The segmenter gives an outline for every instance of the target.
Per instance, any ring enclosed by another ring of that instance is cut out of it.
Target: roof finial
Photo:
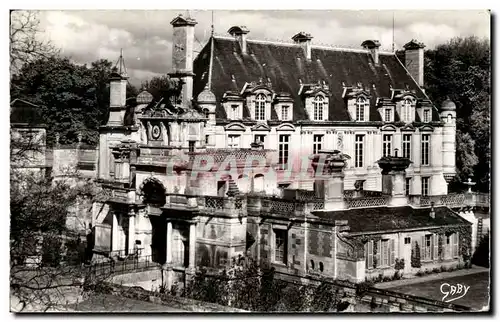
[[[123,50],[121,47],[120,51],[120,55],[118,60],[116,64],[115,63],[115,68],[117,68],[119,74],[124,77],[127,77],[127,72],[124,59],[123,56]],[[118,65],[118,69],[117,67]]]

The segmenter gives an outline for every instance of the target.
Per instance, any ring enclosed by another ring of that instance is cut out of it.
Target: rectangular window
[[[231,113],[230,118],[233,119],[239,119],[238,106],[239,105],[231,105]]]
[[[389,240],[382,240],[381,246],[382,244],[381,255],[381,266],[385,267],[389,266]]]
[[[430,111],[429,109],[425,109],[423,112],[423,122],[427,123],[430,122]]]
[[[408,196],[410,195],[411,191],[411,178],[405,178],[405,195]]]
[[[258,142],[263,143],[265,142],[265,139],[266,135],[264,135],[258,134],[260,135],[255,135],[254,138],[254,142]]]
[[[289,145],[290,135],[279,135],[279,148],[278,146],[279,158],[278,163],[280,164],[282,169],[287,169],[288,160],[289,152]]]
[[[430,143],[430,135],[428,134],[422,134],[421,147],[421,164],[424,165],[429,165],[429,161]]]
[[[209,144],[209,135],[205,135],[205,144]]]
[[[373,241],[369,240],[365,245],[365,252],[366,264],[366,268],[369,269],[373,268]]]
[[[411,159],[411,144],[412,134],[403,134],[403,149],[402,147],[403,153],[403,158],[406,158]]]
[[[289,106],[282,106],[281,111],[281,119],[284,120],[288,120],[289,116]]]
[[[315,104],[314,109],[314,119],[315,121],[319,121],[323,120],[323,104]]]
[[[355,167],[358,168],[362,168],[363,166],[363,160],[364,154],[363,156],[364,148],[364,135],[356,135],[355,138]]]
[[[429,177],[422,177],[421,180],[422,180],[421,184],[422,192],[422,196],[428,196],[429,194]]]
[[[374,245],[374,241],[372,240],[368,241],[365,245],[365,258],[366,268],[369,269],[379,267],[388,267],[393,265],[395,261],[395,243],[393,239],[388,239],[384,240],[378,240],[376,245],[378,250],[376,254],[373,253]],[[374,264],[376,260],[376,265]]]
[[[228,148],[239,148],[240,146],[240,135],[229,135],[228,138]]]
[[[402,107],[403,111],[403,120],[405,123],[409,123],[410,121],[410,116],[411,106],[404,106]]]
[[[364,105],[357,105],[356,108],[356,121],[364,121]]]
[[[387,156],[391,156],[392,142],[392,135],[384,134],[383,137],[383,157]]]
[[[274,229],[275,241],[275,262],[283,264],[287,264],[287,231],[282,229]]]
[[[385,122],[391,122],[392,120],[391,109],[385,109],[385,116],[384,118]]]
[[[322,135],[314,135],[313,140],[313,154],[317,154],[322,149],[323,139],[324,136]]]
[[[407,244],[411,244],[411,237],[405,237],[404,240],[404,244],[409,245]]]
[[[459,232],[452,234],[452,255],[454,258],[459,256],[458,248],[459,244]]]
[[[189,141],[189,152],[194,152],[195,148],[195,141]]]
[[[424,252],[423,256],[424,260],[431,260],[432,258],[432,236],[430,233],[429,235],[425,235],[424,240]]]

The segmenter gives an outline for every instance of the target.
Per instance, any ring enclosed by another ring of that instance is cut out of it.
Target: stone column
[[[117,215],[114,211],[112,214],[112,223],[111,242],[111,252],[114,252],[118,250],[118,242],[119,238],[118,233],[118,220]],[[114,254],[112,255],[116,255],[118,254]]]
[[[173,232],[172,227],[172,222],[170,221],[167,222],[166,241],[166,264],[169,266],[173,265],[172,264],[172,236]]]
[[[162,269],[163,277],[163,281],[165,284],[166,290],[170,291],[172,286],[173,279],[172,256],[172,222],[168,220],[167,224],[166,239],[166,261],[165,265],[163,265]]]
[[[196,237],[196,226],[195,222],[190,224],[189,233],[189,269],[193,271],[195,268],[195,257]]]
[[[135,249],[135,238],[136,240],[135,233],[135,218],[136,218],[134,210],[130,210],[129,214],[128,237],[128,254],[133,254]]]

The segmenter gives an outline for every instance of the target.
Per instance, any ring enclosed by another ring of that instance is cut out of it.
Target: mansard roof
[[[425,95],[393,53],[380,53],[380,65],[374,65],[369,51],[364,49],[356,50],[312,46],[312,60],[306,60],[302,47],[298,44],[247,40],[247,54],[242,54],[239,43],[234,38],[214,37],[202,50],[194,62],[194,90],[193,97],[197,97],[211,78],[211,90],[217,98],[216,118],[227,119],[221,100],[227,90],[241,90],[246,82],[257,82],[261,79],[269,80],[275,93],[282,92],[289,93],[294,101],[293,120],[308,120],[303,100],[298,94],[301,84],[311,84],[324,83],[329,88],[331,95],[329,101],[329,121],[350,121],[345,101],[342,97],[344,86],[357,86],[361,84],[371,94],[370,103],[370,121],[382,121],[376,106],[377,97],[391,97],[391,88],[406,88],[411,91],[420,99],[426,99]]]
[[[403,207],[385,207],[363,208],[338,211],[314,212],[312,214],[328,221],[343,220],[347,220],[351,233],[358,233],[379,232],[403,230],[424,228],[429,227],[438,227],[452,225],[464,225],[471,224],[447,207],[434,207],[435,219],[430,216],[431,208],[413,208],[409,206]]]

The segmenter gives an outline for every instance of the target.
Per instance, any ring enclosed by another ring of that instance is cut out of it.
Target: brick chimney
[[[415,80],[420,87],[424,87],[424,51],[425,45],[414,39],[404,45],[405,53],[405,66],[409,73]]]
[[[406,173],[405,171],[412,162],[407,158],[397,157],[397,150],[394,156],[388,156],[384,157],[377,162],[382,170],[382,190],[383,194],[391,196],[389,203],[389,206],[404,206],[408,204],[405,194],[405,183]]]
[[[364,48],[370,50],[370,51],[374,64],[377,65],[379,64],[379,52],[380,42],[377,40],[366,40],[360,45]]]
[[[295,43],[300,44],[304,51],[304,55],[305,55],[307,60],[311,60],[311,41],[313,37],[309,34],[304,32],[300,32],[298,33],[292,37],[292,39]]]
[[[247,26],[232,26],[228,31],[229,34],[237,39],[240,45],[241,50],[242,54],[246,54],[247,52],[247,35],[250,31],[245,27]]]
[[[337,150],[322,150],[316,155],[312,157],[312,166],[315,172],[315,184],[318,197],[323,197],[325,203],[324,210],[328,211],[345,209],[344,196],[344,170],[348,157]]]

